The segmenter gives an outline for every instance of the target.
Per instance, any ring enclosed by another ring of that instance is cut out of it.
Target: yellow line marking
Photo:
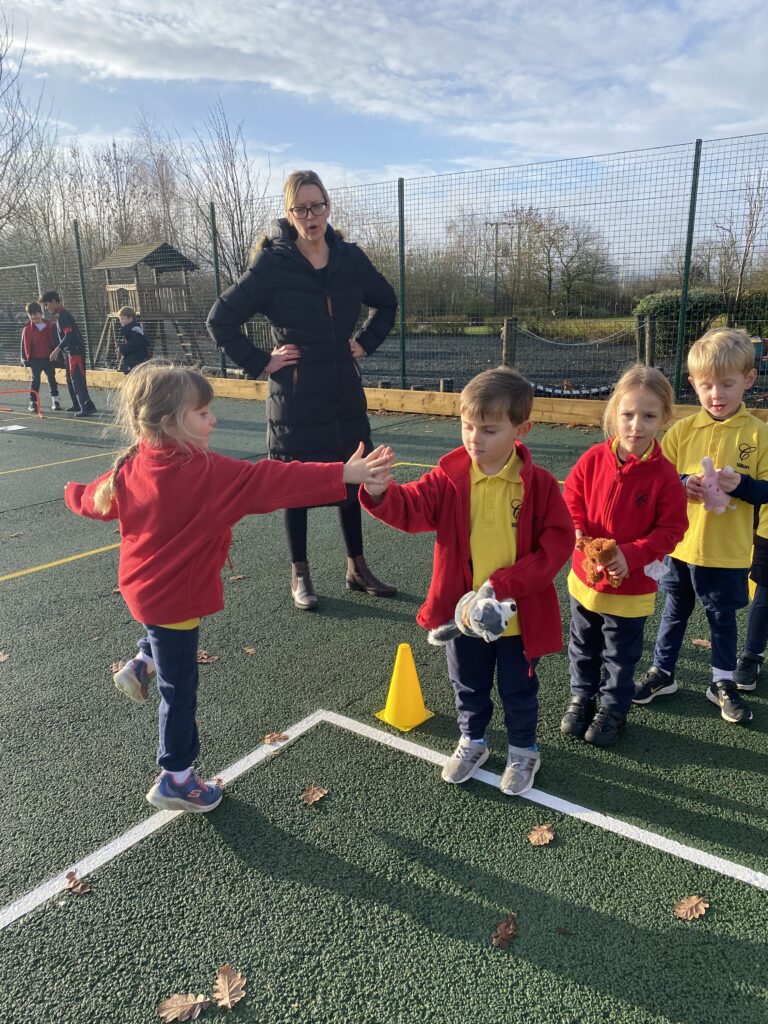
[[[30,413],[19,410],[10,410],[6,408],[0,408],[0,413],[10,416],[25,418],[41,419],[43,423],[48,422],[59,424],[64,423],[74,423],[77,427],[85,425],[92,427],[99,427],[107,429],[121,429],[118,424],[96,418],[86,418],[74,419],[74,417],[58,417],[54,415],[45,415],[38,417],[36,413]]]
[[[47,468],[80,461],[111,456],[116,454],[117,450],[111,452],[107,452],[86,456],[73,458],[45,464],[0,471],[0,475],[6,475],[21,472]]]
[[[11,573],[0,577],[1,582],[61,565],[69,562],[112,550],[120,546],[119,542],[89,551],[71,556],[52,562]]]

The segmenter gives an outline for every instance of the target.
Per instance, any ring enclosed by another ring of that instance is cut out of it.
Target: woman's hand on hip
[[[349,345],[351,353],[354,358],[362,358],[367,355],[366,351],[360,343],[356,339],[352,338],[349,341]]]
[[[264,368],[264,372],[269,375],[278,371],[288,366],[294,365],[300,361],[300,351],[297,346],[291,344],[287,344],[282,346],[274,348],[271,353],[271,358]]]

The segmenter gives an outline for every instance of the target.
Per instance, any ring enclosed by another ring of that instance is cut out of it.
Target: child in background
[[[37,412],[42,373],[46,375],[50,390],[52,410],[57,411],[61,409],[57,382],[55,376],[55,366],[49,357],[56,347],[54,336],[54,324],[44,319],[42,307],[38,302],[31,301],[24,307],[30,321],[23,328],[21,339],[21,360],[23,365],[31,368],[32,374],[29,401],[29,412]]]
[[[72,404],[67,411],[74,412],[77,417],[86,417],[95,414],[97,410],[89,395],[86,380],[85,353],[85,343],[73,316],[64,306],[57,291],[47,291],[41,297],[39,301],[55,319],[57,338],[57,347],[51,352],[50,361],[54,364],[60,355],[65,359],[66,378]]]
[[[538,680],[534,670],[539,657],[562,649],[562,627],[554,579],[573,548],[574,530],[555,477],[534,464],[529,451],[521,442],[531,429],[533,388],[518,372],[502,366],[477,375],[461,392],[462,446],[441,458],[437,467],[417,481],[399,485],[385,476],[361,488],[361,503],[373,516],[406,533],[435,531],[434,570],[427,598],[416,618],[428,631],[441,627],[458,613],[457,621],[470,622],[479,591],[492,594],[499,602],[514,599],[518,610],[503,632],[490,637],[465,628],[446,645],[449,675],[454,688],[461,739],[441,775],[447,783],[462,783],[470,779],[489,756],[485,733],[492,716],[491,694],[495,672],[508,736],[507,762],[499,786],[506,795],[520,795],[531,789],[540,761],[536,738],[538,711]]]
[[[686,499],[678,474],[663,454],[655,435],[672,421],[673,388],[659,370],[637,364],[626,371],[616,385],[603,415],[606,441],[592,447],[580,457],[565,480],[564,497],[579,537],[615,539],[616,551],[603,563],[608,576],[591,585],[586,579],[583,552],[575,549],[568,583],[571,611],[569,654],[571,700],[561,723],[561,732],[604,748],[616,742],[623,727],[634,695],[634,670],[642,654],[645,621],[653,611],[658,582],[645,570],[671,552],[684,535],[687,526]],[[599,691],[600,709],[595,706]]]
[[[123,341],[117,343],[117,349],[122,358],[122,372],[127,374],[136,366],[148,360],[149,356],[148,343],[134,309],[125,305],[118,312],[118,318],[120,322]]]
[[[116,677],[117,686],[138,702],[146,700],[149,676],[155,673],[160,694],[158,761],[162,770],[146,799],[157,808],[206,812],[217,806],[223,796],[220,785],[200,779],[192,766],[200,750],[195,716],[198,684],[197,650],[201,617],[213,614],[223,607],[221,571],[231,544],[231,527],[248,514],[271,512],[279,508],[334,503],[346,498],[346,485],[387,481],[392,451],[379,448],[363,459],[363,444],[346,464],[283,463],[275,459],[251,463],[208,452],[209,437],[217,420],[209,408],[214,393],[208,380],[192,369],[152,361],[135,368],[120,390],[118,420],[130,438],[130,445],[118,455],[111,470],[87,485],[67,483],[64,500],[73,512],[94,519],[119,520],[122,540],[119,567],[119,588],[133,616],[144,625],[146,635],[139,643],[139,654]]]
[[[660,583],[666,597],[651,668],[635,688],[634,703],[645,704],[677,690],[674,672],[688,622],[698,597],[704,607],[711,631],[712,680],[705,697],[719,707],[722,718],[729,723],[746,723],[752,719],[752,711],[740,696],[734,677],[737,659],[737,633],[736,610],[748,604],[747,576],[751,561],[753,522],[756,482],[768,480],[768,425],[747,412],[741,399],[756,378],[754,345],[746,332],[720,327],[709,331],[693,344],[688,355],[689,378],[703,408],[696,414],[676,422],[663,438],[662,449],[684,481],[688,505],[689,529],[667,561],[670,571]],[[738,501],[719,515],[704,509],[700,460],[707,455],[719,471],[719,487]]]
[[[768,638],[768,540],[759,534],[755,533],[750,578],[755,585],[754,592],[748,613],[746,637],[742,654],[739,656],[733,678],[739,691],[751,691],[756,689],[759,672],[764,660],[766,645]],[[768,501],[768,492],[764,501]]]

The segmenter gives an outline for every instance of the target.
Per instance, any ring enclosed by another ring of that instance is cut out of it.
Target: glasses
[[[322,215],[328,206],[328,201],[323,201],[314,203],[309,206],[301,206],[290,208],[290,212],[298,219],[306,219],[311,211],[313,216],[318,217]]]

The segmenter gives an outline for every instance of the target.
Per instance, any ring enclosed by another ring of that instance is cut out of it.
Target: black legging
[[[361,507],[356,493],[346,500],[338,509],[341,528],[348,556],[352,558],[363,555],[362,520]],[[294,508],[284,510],[284,522],[291,561],[294,563],[307,561],[307,508]]]

